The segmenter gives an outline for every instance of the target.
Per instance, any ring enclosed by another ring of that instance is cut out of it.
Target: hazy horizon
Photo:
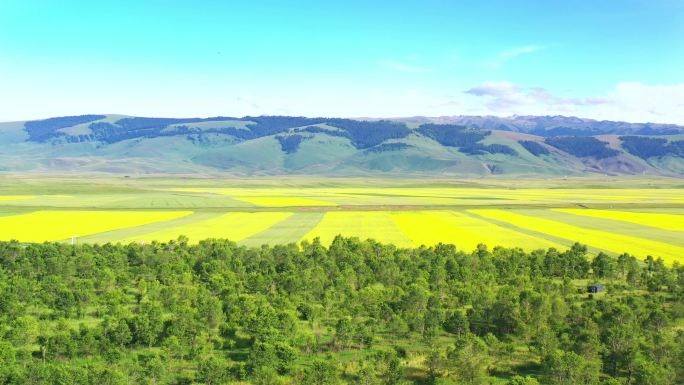
[[[420,118],[432,119],[464,117],[487,117],[508,119],[512,119],[516,117],[546,117],[551,118],[555,117],[574,118],[589,120],[616,122],[622,122],[632,124],[668,124],[680,126],[684,126],[684,124],[665,122],[641,121],[616,120],[608,119],[598,119],[573,115],[519,115],[515,114],[511,115],[496,115],[492,114],[484,115],[456,115],[429,116],[425,115],[397,116],[334,116],[296,115],[300,117],[311,118],[342,118],[360,120],[381,120],[386,119],[390,120]],[[228,117],[241,119],[249,117],[264,116],[295,116],[295,115],[281,115],[271,114],[249,115],[229,115],[223,114],[208,116],[210,115],[167,115],[163,116],[159,115],[136,115],[121,113],[111,113],[85,112],[73,115],[59,115],[38,117],[30,119],[14,120],[0,120],[0,123],[7,123],[43,120],[52,118],[68,116],[91,115],[123,116],[132,117],[159,118],[191,119],[196,118],[202,119]]]

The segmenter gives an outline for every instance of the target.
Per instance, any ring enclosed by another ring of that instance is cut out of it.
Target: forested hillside
[[[371,175],[402,176],[488,176],[493,175],[560,176],[644,174],[674,176],[684,175],[684,127],[672,125],[596,121],[569,117],[455,117],[369,120],[275,116],[188,118],[156,118],[115,115],[82,115],[23,122],[0,123],[0,171],[139,174],[181,174],[286,175],[360,176]]]
[[[248,248],[223,240],[207,240],[191,247],[184,238],[168,243],[116,245],[88,245],[0,243],[0,383],[5,384],[319,384],[609,384],[663,385],[684,383],[684,269],[677,265],[668,268],[658,258],[639,261],[625,253],[617,258],[602,254],[591,257],[579,243],[565,252],[552,249],[526,253],[518,249],[488,249],[483,245],[472,251],[457,250],[451,245],[412,249],[338,237],[328,249],[315,242],[300,245]],[[586,293],[588,284],[605,284],[605,290],[595,294]]]

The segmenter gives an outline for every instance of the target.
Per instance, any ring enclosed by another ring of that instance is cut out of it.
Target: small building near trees
[[[589,285],[587,289],[589,293],[597,293],[602,292],[605,290],[605,286],[601,284],[591,284],[593,285]]]

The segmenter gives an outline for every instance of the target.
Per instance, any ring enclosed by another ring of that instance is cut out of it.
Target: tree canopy
[[[168,243],[113,245],[20,244],[16,242],[0,242],[0,384],[229,384],[488,384],[493,382],[515,384],[671,384],[684,382],[684,335],[680,329],[684,318],[684,268],[678,265],[669,267],[655,257],[640,261],[629,255],[590,254],[586,247],[578,244],[567,250],[539,250],[532,252],[505,248],[462,250],[451,244],[405,249],[369,240],[337,237],[328,248],[317,242],[248,248],[226,240],[210,239],[193,246],[183,237]],[[587,294],[588,283],[605,284],[605,293]]]

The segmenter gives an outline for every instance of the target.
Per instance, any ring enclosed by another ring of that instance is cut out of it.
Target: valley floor
[[[0,178],[0,240],[15,239],[24,242],[62,241],[84,243],[169,241],[185,235],[192,244],[207,238],[225,238],[247,245],[298,243],[318,239],[328,245],[336,235],[370,238],[402,247],[451,243],[464,250],[473,250],[480,242],[490,246],[521,247],[527,250],[554,248],[564,249],[576,242],[587,244],[592,252],[603,251],[612,254],[627,252],[641,259],[649,255],[661,258],[668,263],[684,260],[684,182],[678,179],[592,178],[541,180],[380,180],[305,178],[202,179],[196,178],[71,178],[15,176]]]

